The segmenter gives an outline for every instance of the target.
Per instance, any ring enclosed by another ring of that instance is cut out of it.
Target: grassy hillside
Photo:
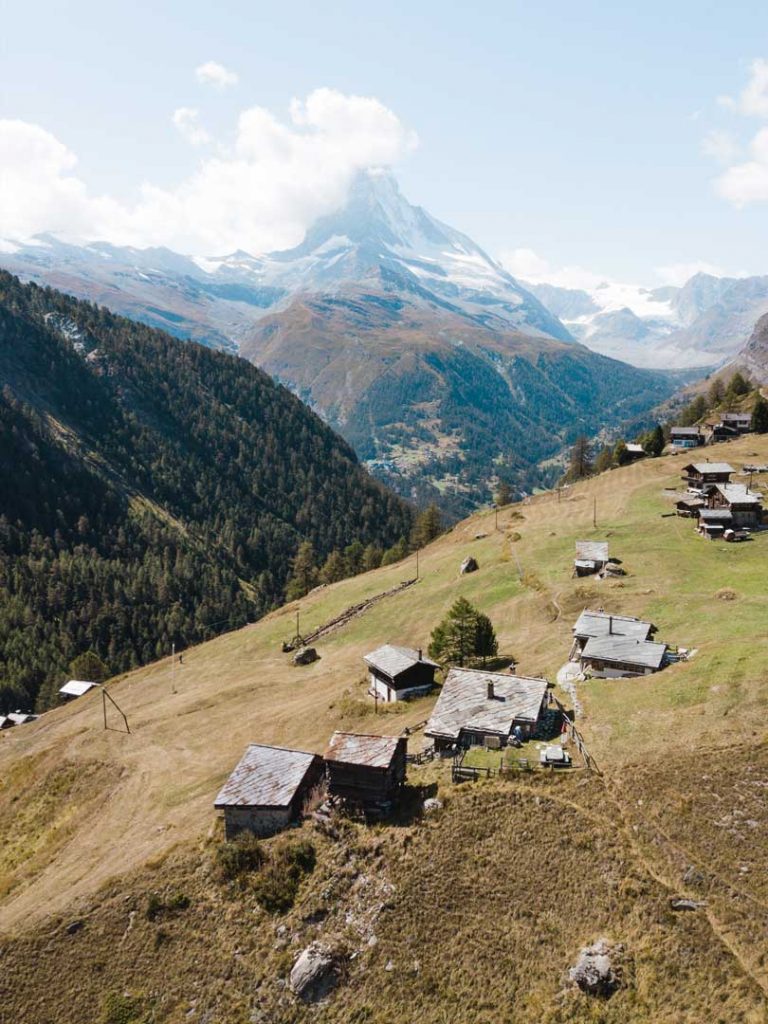
[[[294,669],[279,647],[293,629],[294,605],[186,653],[172,680],[169,662],[149,666],[111,683],[111,691],[128,715],[132,734],[103,730],[97,694],[0,736],[0,992],[15,1021],[369,1021],[373,1024],[443,1020],[581,1022],[765,1022],[768,993],[766,658],[768,533],[740,546],[704,542],[684,519],[662,518],[686,457],[676,456],[636,464],[501,512],[498,533],[491,513],[465,521],[421,553],[422,582],[374,607],[320,643],[320,662]],[[410,783],[447,800],[439,816],[372,828],[349,824],[332,840],[312,825],[263,845],[270,849],[304,834],[316,845],[318,863],[288,914],[274,919],[258,905],[251,884],[236,892],[216,881],[212,868],[218,835],[211,799],[249,740],[321,749],[336,726],[394,733],[426,719],[432,698],[379,717],[361,710],[363,652],[386,640],[425,646],[431,629],[459,593],[477,603],[495,622],[502,652],[517,657],[522,673],[554,676],[568,654],[572,622],[585,604],[653,618],[663,639],[697,649],[694,658],[647,679],[582,683],[583,730],[604,776],[536,777],[452,787],[446,765],[411,770]],[[341,989],[320,1011],[297,1005],[281,986],[299,950],[317,936],[353,953]],[[609,1002],[599,1004],[565,986],[565,976],[579,949],[603,935],[624,945],[624,984]],[[305,631],[413,573],[402,563],[317,591],[300,603]],[[610,582],[571,579],[574,539],[607,539],[630,575]],[[706,453],[726,460],[768,462],[768,438],[747,438]],[[673,894],[705,899],[707,906],[688,914],[669,910]],[[458,565],[471,551],[481,571],[459,578]],[[133,999],[132,1016],[111,1016],[120,999]],[[168,909],[147,917],[152,892]],[[62,974],[71,979],[71,1001],[55,984]],[[173,899],[181,893],[190,903],[183,911]]]

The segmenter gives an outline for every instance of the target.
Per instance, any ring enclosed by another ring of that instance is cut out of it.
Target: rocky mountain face
[[[556,470],[543,465],[579,432],[593,432],[640,415],[674,390],[669,379],[607,360],[578,344],[558,317],[469,238],[406,201],[390,173],[365,172],[354,181],[344,208],[318,221],[295,249],[260,256],[239,252],[217,259],[188,258],[163,249],[120,249],[99,242],[78,248],[46,235],[25,246],[6,243],[0,261],[24,277],[51,284],[182,337],[239,352],[286,384],[350,442],[374,471],[408,497],[439,500],[448,511],[461,515],[489,496],[489,486],[497,473],[524,490],[549,481]]]
[[[757,321],[747,344],[734,361],[738,366],[743,368],[756,380],[762,384],[768,384],[768,313]]]
[[[561,288],[548,284],[526,285],[550,310],[561,318],[572,335],[594,350],[644,367],[705,368],[716,367],[733,358],[746,342],[756,318],[768,311],[768,276],[726,279],[700,273],[693,276],[684,286],[647,289],[607,282],[591,290]]]

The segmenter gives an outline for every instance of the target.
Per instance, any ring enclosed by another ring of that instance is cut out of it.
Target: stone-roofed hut
[[[302,751],[251,743],[213,803],[216,809],[223,811],[226,835],[229,840],[244,830],[263,837],[272,835],[286,827],[299,816],[302,806],[312,789],[323,779],[323,761],[318,755]]]
[[[427,693],[434,687],[435,673],[439,667],[435,662],[423,657],[423,651],[387,644],[364,656],[364,660],[369,670],[369,694],[379,700],[390,702],[410,699]]]
[[[608,542],[584,541],[576,541],[575,546],[574,575],[581,577],[600,573],[604,570],[609,558]]]
[[[519,676],[473,669],[452,668],[448,674],[425,730],[425,735],[433,740],[436,750],[477,745],[506,746],[513,732],[526,739],[535,731],[542,713],[546,707],[548,683],[544,678]]]
[[[612,634],[589,639],[582,650],[580,659],[582,670],[600,678],[615,678],[639,676],[658,671],[664,664],[668,648],[666,644],[636,639],[632,637]]]
[[[579,617],[573,628],[574,642],[570,657],[573,659],[580,656],[589,639],[614,636],[629,638],[640,641],[647,641],[657,632],[657,628],[653,623],[630,616],[614,615],[601,610],[595,611],[586,608]]]
[[[354,805],[369,809],[386,809],[397,797],[405,782],[407,743],[405,737],[347,733],[338,731],[333,734],[324,756],[329,795]]]

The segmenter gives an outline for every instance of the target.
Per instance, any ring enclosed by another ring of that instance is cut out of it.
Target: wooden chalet
[[[346,733],[337,731],[333,735],[324,756],[329,795],[351,804],[370,809],[385,809],[397,798],[406,778],[406,763],[407,741],[404,737]]]
[[[690,518],[698,518],[700,511],[706,507],[706,502],[703,497],[692,497],[681,499],[676,502],[676,511],[678,516]]]
[[[752,528],[761,526],[763,519],[763,507],[761,501],[761,496],[753,492],[744,484],[718,483],[707,488],[705,492],[707,506],[710,511],[726,511],[730,513],[730,525],[736,528],[748,527]]]
[[[581,652],[580,661],[583,672],[601,678],[622,678],[646,675],[657,671],[664,666],[668,648],[667,644],[637,639],[627,636],[613,634],[590,638]]]
[[[731,512],[727,509],[714,509],[703,506],[698,513],[698,522],[697,529],[700,534],[710,540],[723,538],[726,530],[733,529],[733,522]]]
[[[691,488],[702,490],[710,484],[729,483],[731,475],[736,471],[727,462],[707,462],[686,465],[682,471],[682,480]]]
[[[597,574],[603,571],[609,559],[607,542],[581,541],[575,541],[574,575],[578,577]]]
[[[658,629],[653,623],[633,617],[609,614],[601,610],[596,611],[585,609],[579,617],[573,628],[574,639],[570,656],[571,660],[579,659],[589,640],[610,637],[620,637],[642,642],[649,641]]]
[[[626,453],[630,463],[646,457],[647,453],[641,444],[633,443],[626,443]]]
[[[747,412],[726,412],[721,415],[720,425],[727,427],[734,430],[739,434],[751,433],[752,414]]]
[[[262,837],[270,836],[283,829],[299,816],[303,805],[310,792],[323,779],[323,761],[318,755],[296,750],[251,743],[213,803],[215,808],[222,811],[227,839],[231,839],[240,832],[247,831]]]
[[[673,447],[683,449],[694,448],[705,444],[706,438],[699,425],[690,427],[672,427],[670,433],[670,440]]]
[[[734,439],[740,436],[740,432],[737,427],[723,422],[719,422],[710,425],[711,433],[711,439],[713,443],[729,441]]]
[[[523,740],[535,732],[540,718],[547,705],[548,681],[543,678],[518,676],[473,669],[453,668],[448,674],[425,730],[425,735],[433,740],[437,750],[480,745],[496,748],[506,746],[513,734]]]
[[[404,647],[387,644],[364,656],[364,660],[369,670],[369,694],[378,700],[389,702],[405,700],[428,693],[435,685],[435,673],[439,667],[435,662],[423,657],[422,649],[415,650]]]

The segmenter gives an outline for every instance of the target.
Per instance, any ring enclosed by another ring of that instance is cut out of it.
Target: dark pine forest
[[[92,649],[116,674],[202,640],[255,619],[283,601],[299,544],[309,540],[319,560],[354,543],[386,549],[410,534],[412,510],[365,473],[350,447],[297,399],[252,364],[113,315],[105,309],[0,274],[0,711],[50,707],[72,659]]]

